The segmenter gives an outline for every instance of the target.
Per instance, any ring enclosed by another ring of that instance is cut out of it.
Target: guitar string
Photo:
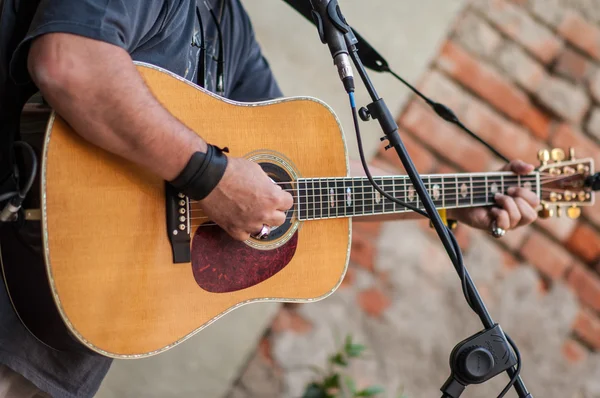
[[[474,181],[473,184],[464,182],[457,188],[456,186],[457,182],[444,182],[446,183],[438,182],[426,182],[425,185],[433,186],[437,185],[438,187],[446,192],[454,190],[463,190],[462,185],[466,185],[470,191],[472,185],[474,190],[476,187],[479,189],[488,187],[493,184],[502,185],[519,186],[517,180],[513,181],[517,184],[510,184],[511,181],[488,181],[489,182],[479,181]],[[287,189],[283,189],[284,191],[295,194],[299,190],[320,190],[341,189],[345,190],[348,189],[373,188],[370,184],[361,186],[341,186],[315,185],[314,182],[312,186],[306,186]],[[401,185],[392,181],[384,181],[383,183],[377,184],[383,188],[392,187],[410,189],[414,189],[413,185],[401,184]],[[520,179],[521,186],[525,183],[530,183],[537,182],[537,180],[528,180]],[[190,200],[189,203],[198,203],[201,201],[195,200]]]

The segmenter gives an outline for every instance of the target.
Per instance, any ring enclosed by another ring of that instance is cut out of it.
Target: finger
[[[279,202],[277,206],[277,210],[284,211],[286,211],[293,207],[294,202],[293,197],[290,193],[282,191],[281,192]]]
[[[521,219],[521,215],[517,206],[513,198],[512,197],[500,194],[497,194],[495,198],[497,204],[505,210],[506,210],[509,216],[510,220],[510,228],[515,228],[519,223]]]
[[[509,230],[510,228],[510,218],[507,211],[504,210],[499,208],[493,207],[490,212],[496,220],[496,226],[505,230]]]
[[[271,227],[276,227],[281,225],[285,223],[286,217],[285,213],[281,211],[274,211],[269,217],[264,220],[264,223]],[[260,232],[260,227],[259,230]]]
[[[521,160],[514,160],[507,164],[504,168],[504,170],[513,172],[516,174],[527,174],[531,173],[534,169],[535,167],[532,165],[525,162]]]
[[[519,210],[521,215],[521,219],[518,226],[523,226],[533,223],[537,218],[537,213],[530,205],[526,200],[520,197],[513,199]]]
[[[532,191],[528,189],[524,188],[511,187],[506,191],[509,195],[515,198],[519,197],[525,200],[531,207],[536,208],[540,204],[540,200],[538,196]]]
[[[233,229],[229,231],[228,232],[229,235],[236,240],[240,241],[244,241],[250,238],[250,233],[242,230],[240,229]]]

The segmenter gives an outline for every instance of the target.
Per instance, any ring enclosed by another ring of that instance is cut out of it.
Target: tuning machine
[[[550,218],[554,216],[554,209],[550,208],[550,206],[546,203],[542,203],[542,208],[539,212],[538,214],[540,218],[545,219],[546,219]]]
[[[540,162],[542,166],[546,166],[550,160],[551,158],[550,151],[546,150],[548,149],[543,149],[539,151],[538,152],[538,159]]]

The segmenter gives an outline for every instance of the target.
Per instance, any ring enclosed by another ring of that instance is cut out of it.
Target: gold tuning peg
[[[555,148],[554,150],[553,148],[550,154],[552,160],[556,162],[560,162],[564,160],[566,156],[565,152],[563,149],[559,148]]]
[[[569,147],[569,160],[571,160],[571,161],[576,159],[575,156],[575,150],[572,146],[570,149]]]
[[[578,219],[581,215],[581,208],[578,207],[574,205],[571,208],[570,206],[568,210],[567,211],[567,215],[572,219]]]
[[[543,205],[542,203],[542,208],[538,213],[540,218],[545,219],[550,218],[554,216],[554,210],[550,208],[549,207],[545,202]]]
[[[543,149],[539,151],[538,152],[538,159],[541,163],[542,165],[546,165],[550,159],[550,152],[547,150]]]

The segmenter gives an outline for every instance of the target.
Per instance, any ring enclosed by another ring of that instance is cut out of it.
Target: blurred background
[[[455,344],[483,328],[462,297],[459,280],[440,243],[425,221],[374,223],[354,223],[351,260],[346,278],[339,291],[321,302],[303,305],[254,304],[238,309],[184,343],[154,358],[115,362],[97,397],[207,397],[211,398],[300,397],[317,375],[312,367],[324,367],[348,334],[365,347],[364,356],[347,368],[359,388],[380,384],[386,391],[377,396],[420,398],[440,396],[439,389],[449,375],[448,357]],[[389,61],[393,69],[430,96],[450,106],[464,122],[509,157],[525,159],[537,165],[538,149],[575,147],[577,157],[593,157],[600,165],[600,9],[598,0],[369,0],[340,0],[340,4],[349,22]],[[600,205],[585,209],[578,220],[564,216],[540,221],[497,240],[461,225],[456,231],[470,271],[496,322],[516,341],[523,358],[523,378],[535,397],[600,398],[600,222]],[[326,47],[320,43],[315,28],[282,2],[270,0],[244,1],[264,51],[286,96],[314,96],[330,104],[343,123],[351,159],[358,159],[349,108]],[[403,139],[421,173],[437,173],[498,170],[503,164],[473,139],[442,122],[393,77],[370,72],[376,87],[397,117]],[[362,126],[367,155],[375,171],[403,174],[395,153],[384,153],[377,124]],[[503,374],[487,384],[468,387],[465,397],[496,397],[509,379]],[[365,106],[367,96],[360,90],[357,103]]]

